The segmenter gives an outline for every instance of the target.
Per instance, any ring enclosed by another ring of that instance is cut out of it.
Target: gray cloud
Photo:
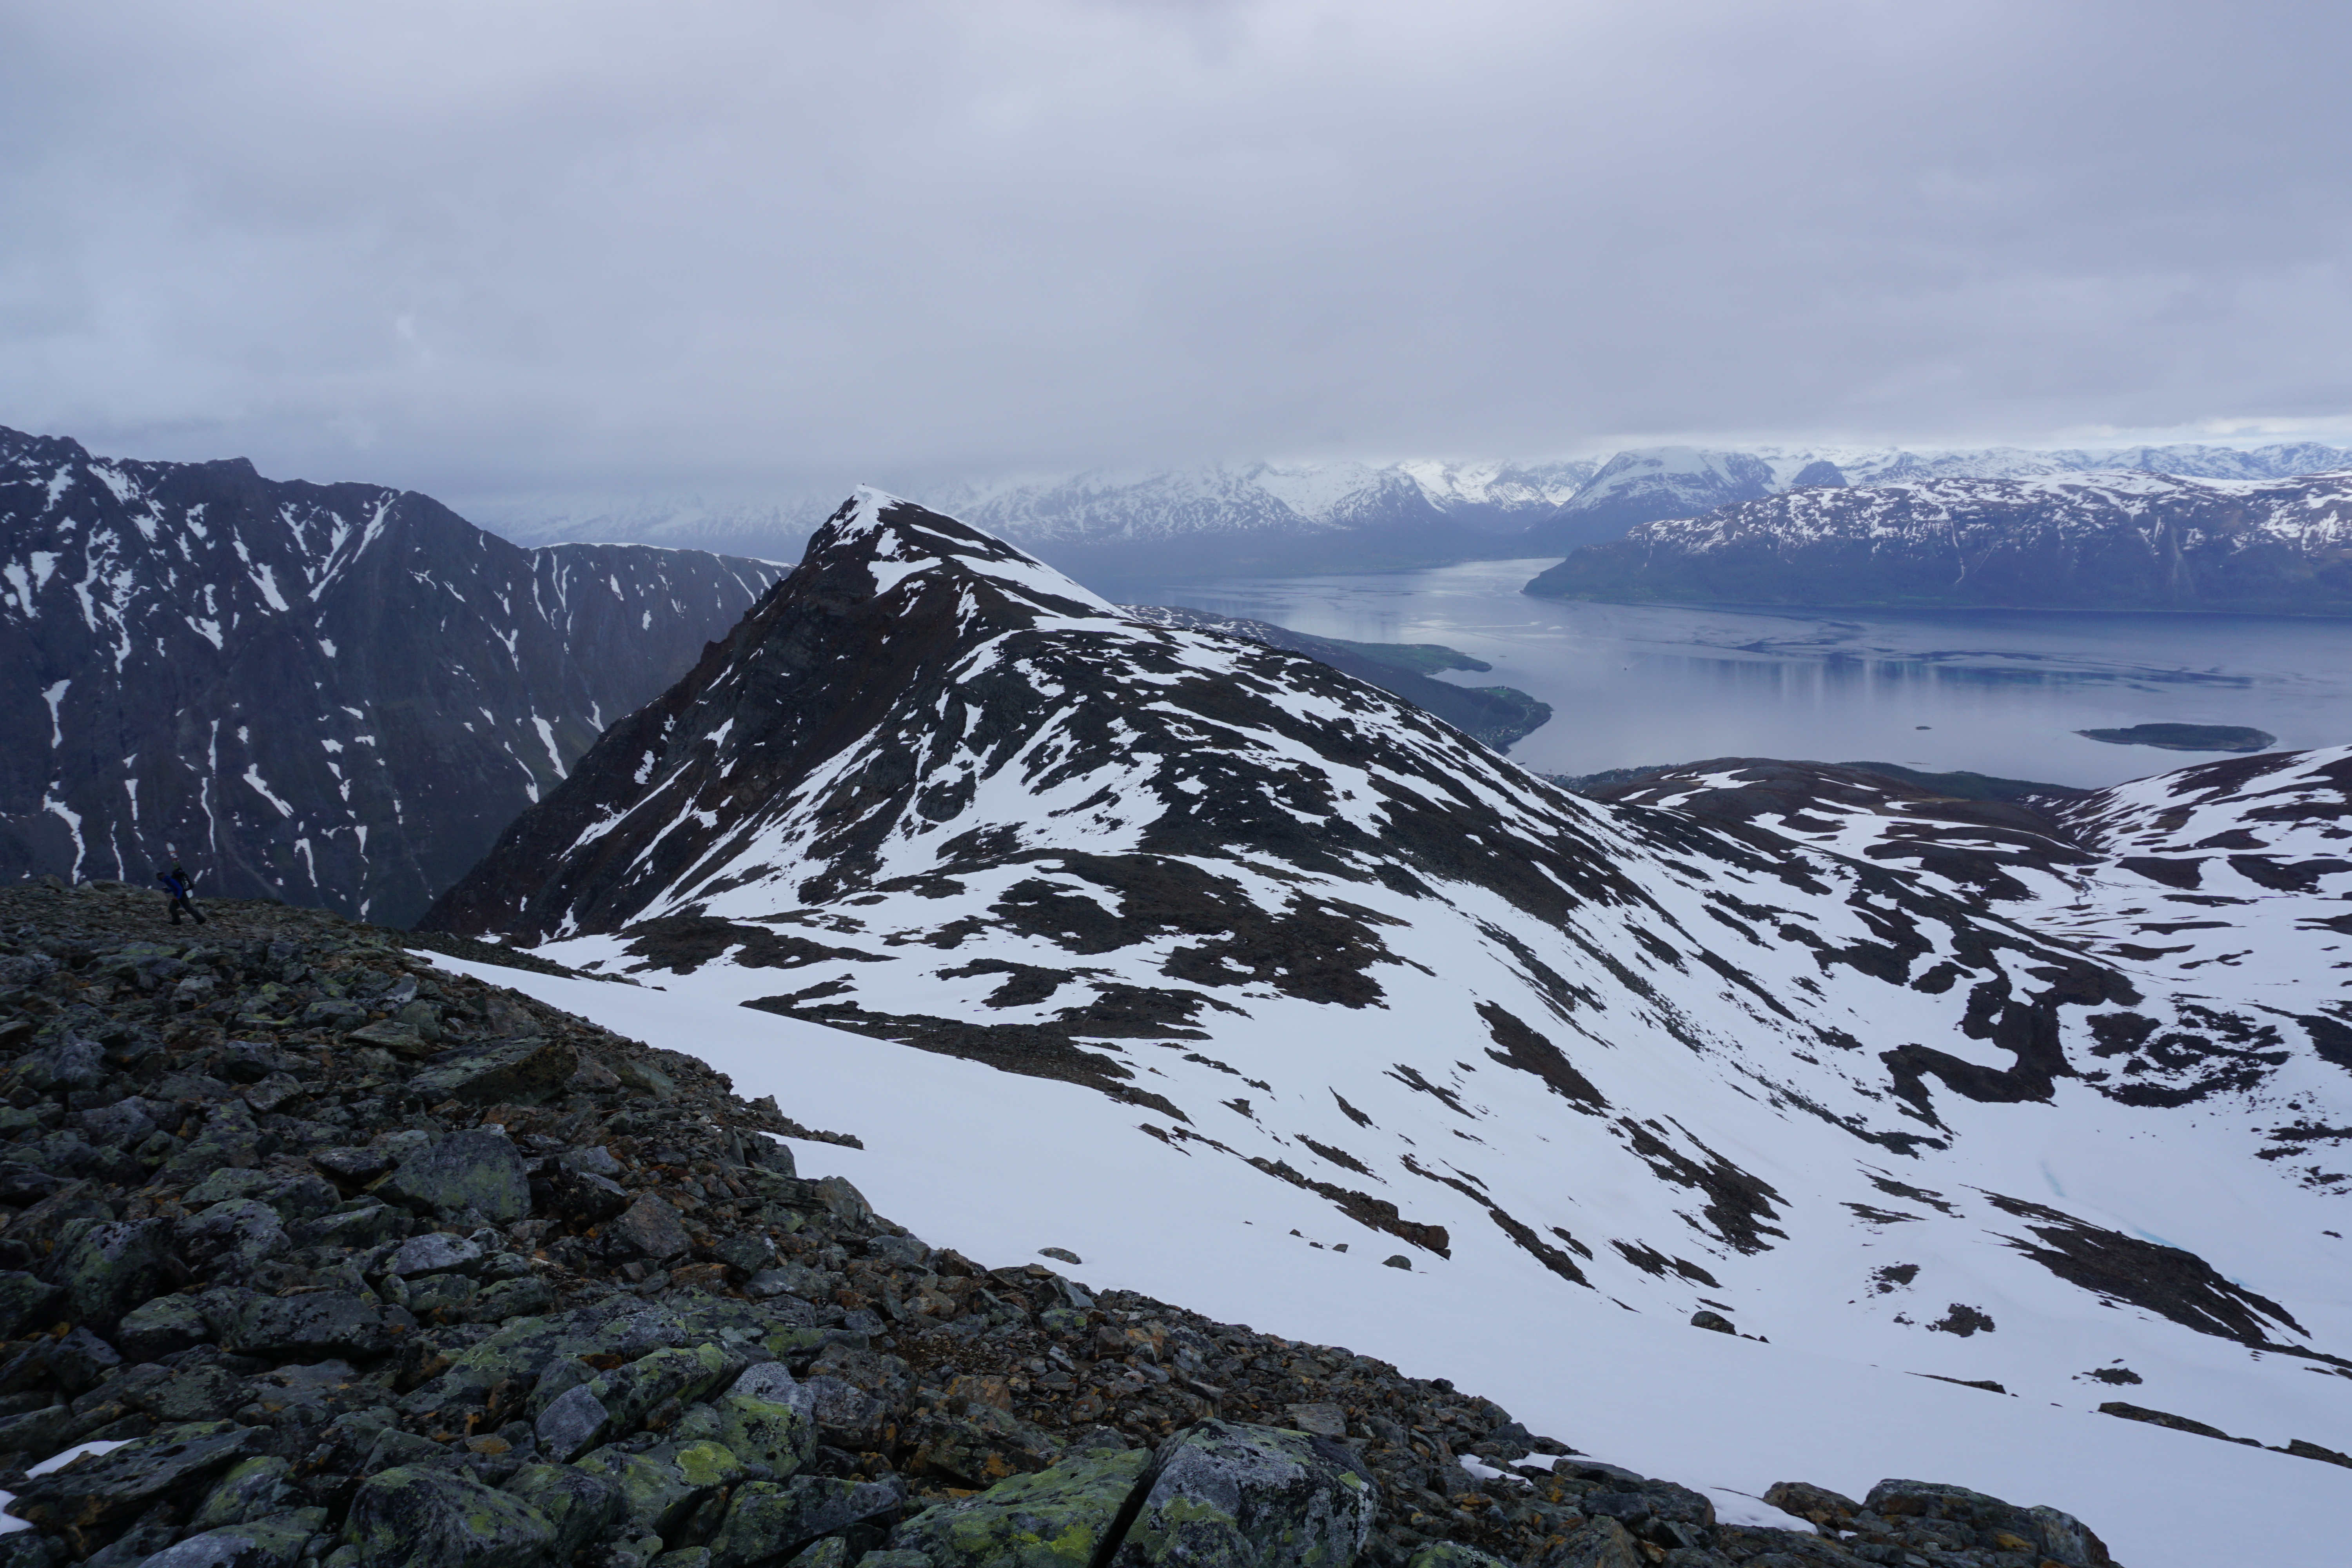
[[[2343,434],[2352,413],[2352,120],[2336,78],[2352,14],[2301,4],[1659,0],[1601,4],[1161,3],[550,4],[16,7],[0,59],[0,420],[142,456],[250,455],[268,471],[478,494],[502,488],[845,483],[862,476],[1285,456],[1557,452],[1655,437],[2025,441],[2248,419]]]

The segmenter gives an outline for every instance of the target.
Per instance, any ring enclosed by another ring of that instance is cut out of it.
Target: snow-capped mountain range
[[[1811,485],[1879,485],[1948,477],[2018,479],[2086,472],[2144,471],[2216,479],[2273,479],[2352,465],[2352,450],[2301,442],[2246,449],[2197,445],[2049,451],[2007,448],[1922,452],[1895,448],[1762,447],[1740,451],[1672,446],[1541,462],[1263,463],[976,481],[937,479],[902,483],[905,492],[1007,539],[1084,581],[1364,568],[1482,557],[1561,554],[1643,521],[1695,515],[1722,505]],[[463,504],[470,517],[525,545],[575,540],[635,541],[792,560],[838,499],[830,492],[795,495],[490,497]]]
[[[781,574],[771,563],[639,545],[566,544],[527,552],[474,527],[427,497],[371,485],[268,481],[245,462],[153,463],[94,458],[75,442],[0,430],[0,712],[16,743],[0,764],[0,877],[121,878],[142,884],[176,858],[197,874],[200,893],[277,897],[403,924],[485,851],[501,827],[561,778],[608,722],[659,693]]]
[[[2352,1445],[2352,1307],[2342,1292],[2346,1180],[2329,1165],[2352,1100],[2341,944],[2352,749],[2234,760],[1998,818],[1801,770],[1776,816],[1694,805],[1744,786],[1734,763],[1660,787],[1653,804],[1597,804],[1553,787],[1390,695],[1285,649],[1135,619],[998,538],[870,490],[835,513],[797,570],[677,687],[612,730],[427,917],[637,985],[547,979],[545,994],[635,1031],[683,1030],[740,1075],[789,1070],[887,1130],[927,1074],[971,1112],[912,1129],[944,1178],[961,1158],[1020,1166],[1006,1129],[1072,1150],[1066,1193],[1021,1190],[1021,1226],[1108,1256],[1111,1275],[1269,1302],[1267,1279],[1326,1280],[1282,1309],[1377,1339],[1388,1254],[1425,1288],[1411,1321],[1509,1324],[1512,1342],[1607,1345],[1712,1313],[1753,1337],[1759,1388],[1796,1367],[1828,1415],[1753,1437],[1796,1456],[1857,1421],[1892,1455],[1927,1452],[1898,1408],[1971,1426],[1983,1486],[2009,1461],[2064,1468],[2104,1443],[2137,1456],[2140,1429],[2089,1411],[2125,1399],[2271,1444]],[[1685,1388],[1653,1362],[1644,1415],[1611,1393],[1611,1416],[1692,1426]],[[2331,1468],[2274,1457],[2281,1496],[2341,1489]],[[1006,1224],[988,1190],[919,1201],[979,1227]],[[1943,1395],[1888,1394],[1872,1366],[1972,1385]],[[2182,1436],[2180,1479],[2236,1463]],[[2035,1425],[2048,1405],[2082,1413],[2075,1427]]]
[[[1805,488],[1720,507],[1691,519],[1637,523],[1622,538],[1589,546],[1535,578],[1527,592],[1548,596],[1823,605],[1955,605],[2206,611],[2341,616],[2352,613],[2352,467],[2329,473],[2278,479],[2188,479],[2152,473],[2116,473],[2005,479],[1946,478],[1861,488]]]

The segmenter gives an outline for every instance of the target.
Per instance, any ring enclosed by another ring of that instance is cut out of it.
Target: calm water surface
[[[2285,749],[2352,742],[2352,623],[2257,617],[2009,612],[1737,611],[1561,602],[1526,597],[1519,588],[1554,559],[1468,563],[1417,573],[1114,584],[1116,597],[1263,619],[1305,633],[1358,640],[1443,643],[1494,664],[1493,673],[1445,676],[1462,685],[1511,684],[1550,703],[1555,718],[1513,748],[1513,758],[1538,770],[1572,773],[1736,754],[1888,762],[1928,770],[1958,769],[2081,785],[2105,784],[2220,755],[2100,744],[2072,731],[2156,721],[2246,724],[2272,732]]]

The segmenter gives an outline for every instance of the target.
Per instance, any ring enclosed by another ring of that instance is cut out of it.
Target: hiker
[[[175,863],[166,871],[158,871],[155,879],[163,884],[171,899],[170,910],[172,924],[180,925],[183,910],[200,925],[205,922],[205,916],[191,901],[188,878],[182,866]]]

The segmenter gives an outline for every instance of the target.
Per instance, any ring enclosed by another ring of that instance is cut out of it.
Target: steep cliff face
[[[282,899],[403,924],[484,852],[500,827],[557,782],[611,720],[662,691],[782,571],[765,563],[632,545],[562,545],[527,552],[484,532],[426,497],[366,485],[268,481],[245,462],[148,463],[95,458],[72,441],[0,432],[0,720],[21,742],[0,761],[0,877],[121,878],[140,883],[176,858],[196,874],[201,893]]]
[[[1528,584],[1528,593],[1554,597],[1829,605],[1939,605],[2210,611],[2352,616],[2352,471],[2278,480],[2210,480],[2142,474],[2025,480],[1946,479],[1865,488],[1809,489],[1730,505],[1680,521],[1644,523],[1616,542],[1588,546]]]

